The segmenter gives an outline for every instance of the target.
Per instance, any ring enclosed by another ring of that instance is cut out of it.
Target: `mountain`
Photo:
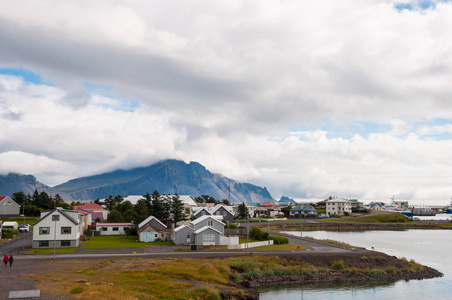
[[[97,198],[105,198],[111,195],[121,195],[125,197],[129,195],[145,195],[147,192],[152,193],[155,189],[161,194],[170,194],[189,195],[196,197],[202,194],[207,194],[218,200],[227,199],[231,202],[265,202],[274,201],[267,189],[248,183],[240,183],[217,174],[213,174],[200,164],[196,162],[191,162],[188,164],[179,160],[164,160],[147,167],[137,168],[130,170],[118,170],[113,172],[92,176],[79,178],[71,180],[63,184],[53,187],[52,192],[61,194],[66,201],[68,196],[75,200],[93,200]]]
[[[296,203],[296,201],[295,200],[290,198],[286,196],[282,196],[280,200],[277,202],[283,203],[281,202],[288,203]]]
[[[13,193],[22,191],[25,194],[33,194],[36,188],[40,192],[49,190],[50,187],[37,181],[33,175],[26,175],[15,173],[10,173],[6,175],[0,175],[0,195],[11,196]]]

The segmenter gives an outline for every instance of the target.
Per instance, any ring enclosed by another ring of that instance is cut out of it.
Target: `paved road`
[[[0,243],[0,254],[2,257],[6,254],[14,253],[12,254],[15,255],[19,255],[19,251],[23,250],[24,249],[28,249],[32,247],[32,239],[33,235],[31,230],[30,232],[21,233],[19,234],[19,238],[17,238],[13,240],[6,241],[2,241],[2,243]]]

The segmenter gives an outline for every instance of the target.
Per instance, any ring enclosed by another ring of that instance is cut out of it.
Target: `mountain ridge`
[[[275,201],[267,189],[250,183],[241,183],[221,175],[212,173],[199,163],[193,161],[188,164],[181,160],[167,159],[155,163],[145,167],[140,167],[127,170],[121,169],[106,173],[72,179],[62,184],[51,187],[42,184],[42,190],[54,195],[58,193],[66,200],[92,200],[105,198],[111,195],[120,195],[124,197],[131,195],[143,195],[157,190],[161,194],[171,194],[190,195],[194,197],[204,194],[209,195],[218,200],[227,199],[231,202],[271,202]],[[32,193],[35,188],[29,187],[26,191]],[[0,180],[0,194],[5,193],[1,187]],[[36,183],[40,183],[31,175],[23,175],[33,177]]]

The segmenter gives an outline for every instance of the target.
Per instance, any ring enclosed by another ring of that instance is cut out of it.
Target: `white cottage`
[[[334,199],[327,200],[325,201],[326,205],[326,214],[329,215],[337,215],[342,216],[346,214],[346,213],[351,214],[352,212],[352,207],[351,202],[346,199],[342,198],[332,198]]]
[[[41,212],[41,219],[34,224],[33,235],[33,240],[32,244],[33,248],[51,248],[78,247],[81,229],[80,215],[78,211],[67,210],[57,207],[56,209],[49,211]]]

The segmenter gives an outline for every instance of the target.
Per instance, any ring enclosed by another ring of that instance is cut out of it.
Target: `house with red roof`
[[[75,206],[76,209],[80,208],[86,211],[91,212],[91,220],[93,221],[97,219],[98,217],[102,220],[107,220],[108,210],[106,209],[102,206],[96,203],[89,203],[83,205]]]
[[[260,216],[273,217],[284,214],[281,211],[282,205],[277,204],[269,202],[265,203],[264,203],[257,206],[254,212],[255,217],[256,216]]]
[[[20,205],[15,202],[15,201],[8,196],[0,196],[0,217],[18,217],[20,214]]]
[[[143,221],[138,225],[138,236],[140,242],[144,242],[165,241],[170,240],[171,236],[171,233],[163,223],[152,215]]]

